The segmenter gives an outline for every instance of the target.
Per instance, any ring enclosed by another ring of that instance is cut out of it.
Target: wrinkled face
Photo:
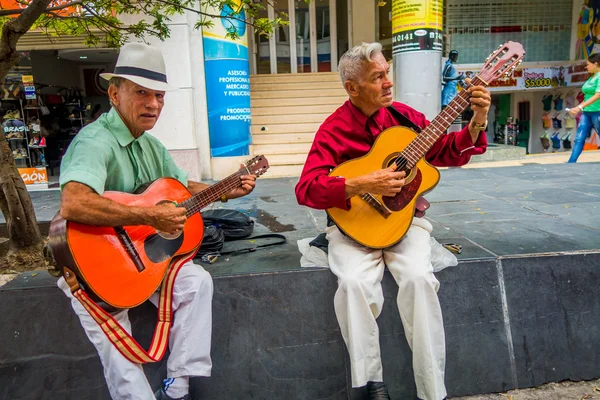
[[[164,103],[165,91],[157,91],[145,88],[129,80],[124,80],[118,88],[111,84],[109,90],[109,95],[112,103],[118,111],[131,133],[136,137],[145,131],[152,129],[155,125],[161,113]]]
[[[392,89],[393,85],[390,79],[390,67],[382,53],[378,53],[371,57],[372,62],[364,64],[364,69],[359,82],[357,83],[358,87],[358,95],[362,104],[370,108],[377,109],[390,106],[393,101]]]

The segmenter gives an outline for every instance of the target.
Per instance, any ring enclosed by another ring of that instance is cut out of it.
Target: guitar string
[[[195,195],[187,199],[183,202],[177,205],[177,207],[186,207],[186,216],[192,216],[206,206],[201,207],[198,205],[202,202],[198,200],[206,201],[210,199],[210,194],[199,195],[203,192],[200,192]],[[238,171],[213,186],[206,189],[207,191],[218,185],[224,186],[219,191],[223,191],[223,193],[227,193],[236,188],[241,186],[240,182],[234,182],[225,183],[234,178],[242,176],[242,172]],[[149,243],[161,237],[155,229],[148,225],[139,225],[127,232],[130,235],[137,231],[145,229],[154,229],[158,235],[152,237],[144,243]],[[181,204],[189,201],[190,200],[194,200],[194,204],[189,208]],[[220,196],[216,196],[217,199]]]
[[[430,137],[430,130],[439,137],[443,134],[438,126],[440,117],[443,117],[447,122],[454,121],[461,111],[465,109],[469,104],[468,100],[464,97],[468,97],[467,89],[475,84],[475,80],[472,81],[446,108],[433,120],[431,124],[426,127],[423,133],[419,135],[416,139],[407,146],[400,156],[397,157],[395,163],[397,165],[397,169],[404,169],[409,163],[416,165],[421,158],[425,156],[430,147],[436,142],[437,138]],[[450,110],[457,113],[454,116],[447,111]],[[456,107],[455,102],[459,104],[463,108]],[[423,155],[415,154],[417,149]],[[428,141],[430,140],[434,141],[431,143]],[[424,148],[420,146],[424,144]]]
[[[436,139],[429,136],[431,131],[439,137],[441,134],[437,125],[439,123],[438,118],[443,117],[448,123],[449,120],[454,121],[460,112],[458,108],[453,109],[458,112],[453,116],[447,112],[452,109],[452,104],[456,102],[461,105],[463,110],[468,106],[469,102],[464,97],[469,87],[473,86],[476,77],[471,84],[470,84],[438,115],[420,136],[410,143],[401,155],[397,157],[395,163],[399,169],[405,168],[409,162],[414,166],[426,153],[431,146],[435,143]],[[215,193],[208,193],[204,194],[200,193],[186,200],[177,206],[186,208],[186,217],[190,217],[210,203],[211,197],[215,196],[215,201],[219,196]],[[224,186],[217,193],[223,190],[230,191],[235,188],[240,187],[239,182],[223,183],[242,175],[241,169],[224,180],[205,190],[215,190],[217,185]],[[131,234],[140,229],[148,229],[147,225],[137,227],[129,232]],[[413,157],[413,147],[420,151],[423,155],[415,154],[416,160]],[[208,201],[206,205],[200,207],[200,203]],[[192,203],[192,206],[188,208],[184,203]],[[149,242],[157,238],[159,235],[150,238]],[[466,104],[460,104],[461,100]],[[246,165],[246,172],[249,172]],[[434,143],[429,143],[430,139]],[[423,143],[424,148],[420,147]]]

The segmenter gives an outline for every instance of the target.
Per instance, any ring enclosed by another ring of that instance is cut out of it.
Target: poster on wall
[[[249,154],[251,113],[250,112],[250,84],[248,54],[247,29],[243,21],[246,17],[240,0],[234,0],[235,10],[226,5],[221,11],[209,6],[204,10],[209,14],[225,16],[234,15],[236,19],[214,18],[212,26],[203,28],[203,37],[208,115],[211,157],[220,157],[243,156]],[[236,41],[226,38],[227,32],[233,29],[237,30],[239,37]]]
[[[591,54],[600,52],[600,0],[583,0],[579,12],[577,24],[577,38],[575,46],[576,50],[576,60],[586,60]]]
[[[32,168],[18,168],[18,171],[26,186],[27,190],[39,190],[48,188],[48,180],[47,171],[45,167],[36,167]]]
[[[443,0],[395,0],[392,5],[392,38],[393,54],[397,54],[405,52],[424,51],[442,51],[443,7]]]

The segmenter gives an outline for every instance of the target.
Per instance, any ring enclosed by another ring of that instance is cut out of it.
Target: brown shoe
[[[368,398],[371,400],[391,400],[386,385],[382,382],[368,382],[367,384]]]

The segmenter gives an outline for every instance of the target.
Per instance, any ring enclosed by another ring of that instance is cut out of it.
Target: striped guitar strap
[[[109,340],[122,355],[133,363],[140,364],[160,361],[166,352],[173,318],[172,303],[173,291],[175,279],[182,266],[193,257],[194,253],[172,260],[161,286],[158,310],[158,319],[149,351],[144,350],[132,336],[105,310],[92,300],[80,286],[74,273],[69,268],[64,268],[63,275],[71,290],[72,295],[77,298],[90,315],[98,324]]]

